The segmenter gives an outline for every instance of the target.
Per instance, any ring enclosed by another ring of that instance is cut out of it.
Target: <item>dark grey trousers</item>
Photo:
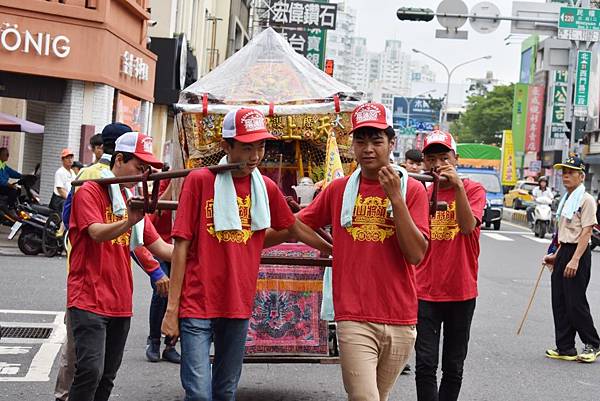
[[[122,360],[125,345],[130,325],[130,317],[121,318],[107,317],[75,308],[70,308],[68,312],[75,346],[76,360],[76,368],[73,383],[69,392],[69,401],[107,401],[114,385],[114,380]]]

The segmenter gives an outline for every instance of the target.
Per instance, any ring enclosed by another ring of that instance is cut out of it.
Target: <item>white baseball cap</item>
[[[163,163],[154,156],[152,152],[152,138],[139,132],[128,132],[121,135],[115,142],[115,152],[124,152],[131,153],[144,163],[158,169],[162,168]]]

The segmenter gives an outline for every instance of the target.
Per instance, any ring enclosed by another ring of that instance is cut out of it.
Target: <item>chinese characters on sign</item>
[[[541,133],[544,107],[545,88],[541,85],[530,85],[529,88],[527,114],[527,118],[525,142],[525,152],[539,152],[540,148]]]
[[[577,72],[575,84],[574,113],[576,117],[585,117],[587,114],[589,83],[591,59],[592,54],[591,51],[580,51],[578,53]]]
[[[281,33],[282,35],[288,42],[296,52],[302,55],[306,56],[308,47],[308,32],[304,30],[296,29],[284,29]]]
[[[304,56],[316,67],[320,69],[323,69],[325,50],[325,30],[319,29],[286,28],[280,32],[296,52]]]
[[[552,103],[551,138],[562,138],[564,135],[565,128],[564,124],[567,101],[567,71],[555,71],[554,76],[554,83]]]
[[[335,29],[336,25],[337,4],[309,2],[294,0],[281,0],[273,1],[271,0],[269,10],[269,25],[274,26],[299,27],[306,28]]]
[[[149,68],[148,64],[144,62],[143,58],[137,57],[133,54],[126,50],[121,57],[121,74],[125,75],[132,78],[143,81],[147,81],[149,78]]]
[[[600,10],[587,8],[567,7],[561,7],[560,10],[558,28],[558,38],[561,39],[585,41],[593,42],[600,41]]]

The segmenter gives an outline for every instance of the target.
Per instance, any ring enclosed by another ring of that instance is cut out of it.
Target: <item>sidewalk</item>
[[[10,227],[5,227],[7,226],[0,225],[0,256],[25,256],[18,248],[17,240],[18,236],[12,240],[8,240],[8,236],[10,232]]]

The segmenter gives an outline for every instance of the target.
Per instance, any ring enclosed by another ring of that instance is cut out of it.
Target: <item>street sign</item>
[[[589,91],[590,70],[592,51],[584,51],[580,50],[577,54],[577,72],[575,84],[574,112],[576,117],[583,117],[587,116],[588,97]]]
[[[292,0],[270,0],[268,9],[269,17],[269,26],[295,27],[325,29],[335,29],[337,16],[337,4],[332,4],[317,2],[311,2]]]
[[[477,18],[470,18],[471,27],[476,31],[483,34],[488,33],[494,32],[498,28],[500,24],[500,20],[492,20]],[[500,16],[500,11],[496,5],[487,1],[476,4],[471,10],[471,14],[478,16]]]
[[[437,123],[437,113],[431,107],[427,99],[421,98],[407,98],[399,96],[393,98],[393,125],[403,136],[403,132],[411,132],[410,130],[404,131],[407,128],[414,130],[415,132],[409,135],[419,132],[427,132],[432,131]]]
[[[534,34],[554,37],[558,28],[556,24],[546,23],[541,24],[533,21],[522,20],[519,18],[528,19],[544,19],[550,21],[557,21],[560,13],[561,4],[555,3],[544,3],[529,1],[512,1],[512,16],[518,19],[511,21],[511,33],[516,34],[524,34],[529,35]]]
[[[436,11],[436,14],[468,14],[468,8],[464,1],[460,0],[443,0],[439,5]],[[461,27],[466,23],[467,19],[466,17],[448,17],[438,16],[437,18],[439,23],[445,28],[449,30],[455,30]]]
[[[550,137],[554,139],[559,139],[564,137],[566,127],[564,123],[565,119],[568,92],[567,87],[568,78],[567,75],[567,71],[561,70],[554,71],[552,98],[551,125],[550,132]]]
[[[558,22],[558,38],[562,39],[592,42],[600,41],[600,10],[587,8],[567,7],[561,7]]]

